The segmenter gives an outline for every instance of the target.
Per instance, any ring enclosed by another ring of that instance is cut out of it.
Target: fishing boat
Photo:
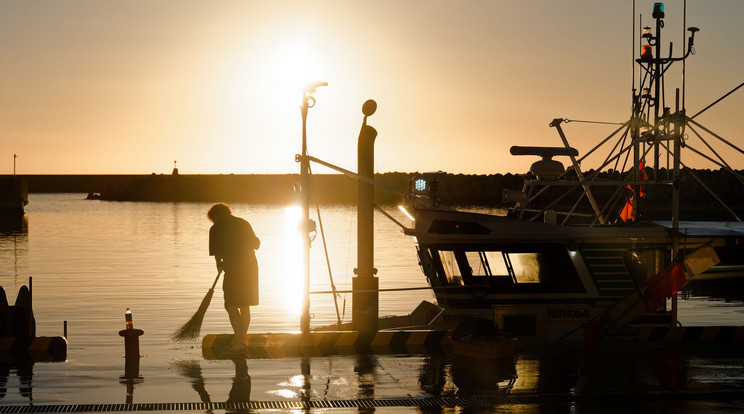
[[[672,328],[678,326],[676,292],[690,281],[744,276],[744,224],[736,210],[711,190],[683,161],[683,154],[697,153],[733,176],[735,185],[744,185],[744,178],[720,157],[702,134],[705,133],[741,154],[742,150],[697,122],[696,117],[724,98],[689,117],[684,102],[684,79],[671,104],[664,99],[665,76],[671,65],[683,65],[693,53],[696,27],[688,27],[687,46],[680,57],[672,57],[672,45],[663,51],[661,35],[664,24],[664,4],[656,3],[653,10],[654,29],[645,26],[640,37],[640,55],[635,59],[640,75],[634,85],[631,116],[595,147],[583,154],[571,146],[563,126],[572,121],[558,117],[550,123],[560,138],[559,147],[513,146],[510,154],[537,158],[524,177],[522,190],[504,190],[503,200],[511,205],[504,216],[466,212],[440,205],[437,189],[447,177],[440,173],[423,174],[411,180],[409,210],[416,224],[405,233],[414,236],[421,269],[434,292],[441,311],[427,326],[452,327],[464,320],[484,317],[523,341],[580,340],[590,330],[600,330],[603,336],[615,338],[637,337],[640,329],[658,327]],[[721,207],[717,222],[697,220],[697,212],[684,210],[682,183],[694,182],[702,186]],[[604,163],[591,171],[581,170],[582,160],[605,151]]]
[[[679,329],[676,293],[690,282],[744,277],[744,224],[741,219],[741,189],[734,191],[734,208],[683,162],[683,154],[697,154],[720,167],[720,172],[730,174],[734,186],[744,185],[744,177],[726,163],[701,132],[744,155],[741,149],[696,121],[697,117],[743,86],[744,82],[691,117],[686,113],[683,68],[681,90],[677,87],[672,106],[665,100],[665,76],[672,65],[683,65],[693,54],[697,27],[688,27],[687,44],[681,56],[674,57],[671,44],[663,51],[661,35],[665,16],[663,3],[654,3],[652,15],[656,28],[644,27],[638,40],[640,53],[634,59],[640,74],[634,82],[630,117],[585,154],[572,147],[562,126],[574,121],[558,117],[550,123],[560,138],[560,146],[513,146],[511,155],[538,157],[524,177],[522,190],[504,189],[503,201],[511,205],[506,214],[498,215],[459,210],[440,203],[439,188],[446,186],[447,175],[439,172],[414,176],[407,190],[391,188],[373,180],[373,143],[377,133],[366,121],[376,110],[376,102],[367,100],[362,111],[365,116],[359,136],[359,172],[354,173],[306,154],[303,128],[303,153],[296,156],[306,181],[311,161],[358,179],[358,264],[353,282],[353,322],[316,329],[374,331],[381,329],[445,329],[452,332],[465,322],[474,326],[488,326],[477,321],[489,321],[504,334],[519,339],[519,343],[611,339],[688,338],[696,334],[707,338],[744,340],[744,328],[698,330],[691,334]],[[403,233],[414,237],[420,267],[436,297],[436,303],[422,303],[407,317],[378,318],[377,297],[379,290],[372,250],[373,208],[403,227]],[[415,224],[406,227],[373,203],[373,186],[402,194],[408,201],[406,211]],[[702,220],[701,211],[687,209],[682,189],[696,182],[720,207],[713,220]],[[581,164],[589,155],[606,153],[603,163],[594,169],[582,171]],[[305,221],[311,233],[317,230],[309,216],[307,182],[303,182]],[[301,331],[309,331],[309,295],[305,299]],[[305,91],[305,101],[314,104],[313,94],[320,82]],[[311,245],[309,236],[305,239],[306,253]],[[310,104],[303,106],[303,122]],[[568,160],[568,168],[556,158]]]

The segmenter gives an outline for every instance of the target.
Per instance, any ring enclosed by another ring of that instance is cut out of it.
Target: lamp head
[[[663,18],[665,17],[664,8],[664,4],[660,2],[656,2],[658,3],[654,3],[652,17],[656,19]]]
[[[362,111],[365,116],[369,116],[373,115],[376,111],[377,107],[376,101],[375,101],[371,99],[369,100],[368,100],[363,104]]]

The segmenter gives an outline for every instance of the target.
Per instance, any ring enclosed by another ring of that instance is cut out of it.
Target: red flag
[[[641,180],[646,181],[644,180],[648,180],[648,176],[645,170],[645,168],[644,161],[640,161],[639,164],[639,170],[640,170],[642,175]]]
[[[641,178],[640,176],[641,181],[645,181],[648,180],[648,176],[645,170],[644,161],[640,161],[639,165],[639,169],[641,173]],[[645,194],[643,191],[643,187],[641,184],[639,187],[639,195],[641,198],[645,198]]]
[[[652,312],[658,309],[664,304],[667,297],[672,297],[686,284],[687,280],[682,262],[679,262],[671,267],[666,269],[657,275],[648,280],[645,285],[646,290],[642,297],[648,311]]]
[[[629,197],[621,210],[619,214],[619,217],[625,222],[627,222],[633,218],[634,203],[633,198],[634,197]]]
[[[629,196],[625,204],[619,213],[619,217],[625,222],[627,222],[633,218],[634,207],[634,196]],[[640,161],[638,167],[640,174],[640,180],[644,181],[648,180],[648,176],[645,170],[644,161]],[[643,185],[638,185],[638,194],[640,198],[645,198],[646,195],[643,191]],[[629,184],[626,186],[629,190],[633,191],[633,187]]]

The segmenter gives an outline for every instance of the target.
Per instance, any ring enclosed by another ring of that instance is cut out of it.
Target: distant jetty
[[[294,189],[301,183],[299,174],[274,175],[270,174],[228,174],[222,175],[153,174],[149,175],[26,175],[31,193],[87,193],[87,198],[108,201],[208,202],[291,203],[298,197]],[[521,189],[522,180],[520,176],[511,174],[479,175],[447,174],[442,173],[441,202],[455,204],[500,205],[502,188]],[[338,174],[316,174],[311,177],[310,186],[314,202],[338,204],[356,203],[357,183],[354,179]],[[375,175],[376,180],[390,187],[407,191],[410,179],[420,173],[389,172]],[[376,191],[376,201],[382,204],[402,202],[402,196],[379,187]]]
[[[28,182],[28,191],[32,193],[78,193],[89,194],[92,198],[109,201],[202,202],[242,202],[268,204],[293,202],[297,196],[294,189],[300,182],[299,174],[270,175],[252,174],[199,175],[177,174],[153,174],[149,175],[27,175],[18,177]],[[449,205],[505,206],[502,202],[502,189],[521,190],[523,182],[521,175],[511,174],[474,175],[439,173],[438,177],[440,202]],[[357,183],[351,178],[337,174],[314,174],[310,182],[313,202],[340,204],[351,204],[356,202]],[[740,212],[744,207],[744,193],[741,189],[742,185],[729,174],[715,170],[695,170],[696,175],[719,197]],[[682,202],[683,206],[700,214],[710,211],[713,216],[719,216],[717,202],[706,192],[698,190],[697,184],[691,176],[685,175],[678,184],[685,187],[686,198]],[[407,190],[411,179],[420,173],[389,172],[375,175],[376,180],[390,187]],[[402,202],[402,196],[380,188],[376,192],[376,201],[379,205]],[[669,200],[662,194],[646,201],[651,208],[657,203],[662,209]],[[563,191],[559,186],[551,191]],[[596,191],[602,193],[602,188],[598,187]],[[590,176],[591,170],[584,175]]]

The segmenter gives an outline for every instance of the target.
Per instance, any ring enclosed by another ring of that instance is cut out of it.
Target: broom
[[[211,287],[203,299],[198,309],[189,321],[188,321],[170,336],[170,342],[179,342],[189,340],[194,340],[199,338],[202,323],[206,312],[210,304],[214,291],[214,289],[219,279],[222,272],[220,270]]]

